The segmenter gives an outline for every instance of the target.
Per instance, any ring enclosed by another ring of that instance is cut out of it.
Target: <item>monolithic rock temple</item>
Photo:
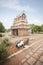
[[[28,29],[29,31],[29,25],[27,21],[25,13],[23,13],[19,15],[14,19],[14,22],[11,28],[12,32],[13,35],[16,36],[28,36],[29,34]]]

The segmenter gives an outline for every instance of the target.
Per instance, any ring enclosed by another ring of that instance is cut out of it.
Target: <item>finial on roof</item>
[[[26,18],[25,10],[24,9],[21,15],[25,18]]]
[[[25,10],[23,10],[23,13],[25,13]]]

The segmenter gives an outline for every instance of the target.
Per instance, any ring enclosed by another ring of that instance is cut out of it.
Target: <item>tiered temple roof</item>
[[[27,21],[25,13],[23,13],[19,15],[14,19],[13,27],[12,25],[11,29],[13,29],[24,28],[25,28],[29,29],[29,25]]]

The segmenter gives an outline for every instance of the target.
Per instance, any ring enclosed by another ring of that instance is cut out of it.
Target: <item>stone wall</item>
[[[28,30],[26,29],[18,29],[18,36],[28,36],[29,34]]]

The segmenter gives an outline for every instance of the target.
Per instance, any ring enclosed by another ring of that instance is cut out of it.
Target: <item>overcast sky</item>
[[[11,27],[15,17],[24,11],[27,17],[28,23],[31,24],[42,25],[43,23],[43,0],[0,0],[0,20],[3,24],[5,27],[6,29],[7,27],[7,29]]]

